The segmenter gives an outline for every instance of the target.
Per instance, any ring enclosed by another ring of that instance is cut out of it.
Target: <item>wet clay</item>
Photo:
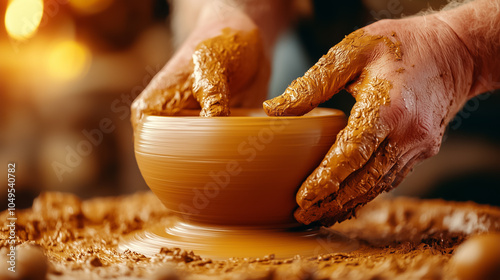
[[[298,187],[320,161],[334,142],[336,135],[346,124],[344,114],[337,110],[318,108],[304,116],[283,118],[267,116],[262,109],[234,109],[231,117],[201,118],[198,111],[184,111],[175,116],[146,116],[136,131],[135,146],[136,158],[142,174],[148,185],[168,209],[177,214],[181,221],[171,224],[157,226],[131,235],[120,247],[122,251],[130,250],[153,256],[163,247],[177,247],[197,251],[200,255],[214,259],[221,259],[233,257],[260,257],[271,254],[277,259],[290,258],[296,255],[311,256],[322,253],[350,251],[357,248],[357,243],[336,233],[300,228],[292,216],[297,206],[294,198]]]
[[[335,46],[324,56],[302,77],[294,81],[282,95],[264,103],[267,114],[280,116],[304,114],[330,98],[341,89],[345,87],[356,99],[346,128],[339,133],[336,142],[322,162],[303,184],[298,193],[296,198],[300,208],[294,213],[298,221],[307,224],[318,221],[328,226],[351,217],[355,207],[365,204],[383,191],[388,189],[392,181],[381,187],[384,173],[387,166],[392,167],[396,162],[395,153],[388,153],[387,150],[396,151],[394,146],[381,145],[389,130],[380,120],[380,109],[390,104],[390,92],[392,85],[390,81],[371,76],[365,68],[369,60],[378,47],[387,47],[395,60],[402,60],[402,55],[399,44],[384,36],[374,36],[365,34],[363,30],[358,30],[346,37],[342,42]],[[352,181],[347,177],[362,168],[367,175],[362,180]],[[375,152],[375,158],[367,162]]]
[[[317,229],[297,228],[282,229],[250,227],[220,226],[187,223],[182,221],[176,221],[169,223],[145,229],[124,238],[125,242],[121,243],[119,247],[122,252],[128,250],[138,252],[147,256],[154,256],[164,247],[176,247],[196,251],[200,256],[217,260],[222,260],[230,258],[259,258],[272,255],[274,259],[288,259],[298,255],[308,257],[330,253],[351,252],[359,247],[358,242],[335,231],[324,228]]]
[[[199,111],[186,111],[177,116],[146,116],[137,129],[135,135],[135,152],[138,165],[147,184],[160,199],[166,207],[187,221],[203,224],[266,227],[282,229],[297,225],[292,213],[297,207],[295,197],[298,187],[320,162],[335,140],[337,134],[346,124],[345,116],[340,110],[317,108],[304,117],[268,117],[262,109],[233,109],[232,117],[218,117],[206,118],[198,117]]]
[[[324,223],[330,225],[350,217],[354,210],[353,206],[365,204],[386,188],[375,191],[374,187],[378,185],[386,171],[384,167],[394,165],[397,159],[391,155],[396,155],[394,146],[384,147],[380,146],[386,135],[388,129],[378,122],[379,118],[380,107],[389,104],[389,91],[392,86],[385,80],[365,78],[361,77],[358,82],[350,86],[351,91],[357,100],[354,106],[346,128],[338,134],[336,142],[319,166],[308,178],[301,187],[297,195],[297,201],[301,207],[296,211],[295,216],[299,221],[305,224],[320,220]],[[346,180],[352,172],[362,168],[359,172],[364,172],[371,175],[363,180]],[[376,156],[370,160],[370,164],[365,164],[374,152]],[[358,202],[351,206],[351,200]]]
[[[197,250],[189,251],[184,248],[163,247],[151,256],[129,251],[122,252],[119,247],[129,235],[135,232],[146,232],[159,225],[167,225],[176,219],[172,212],[166,209],[152,192],[117,197],[99,198],[83,201],[72,195],[59,193],[44,193],[34,201],[32,208],[16,211],[17,224],[16,243],[18,256],[16,269],[28,271],[32,279],[124,279],[317,279],[414,279],[429,278],[454,279],[455,272],[450,264],[450,258],[463,240],[482,232],[500,232],[500,208],[470,203],[459,203],[398,198],[393,200],[377,199],[360,210],[356,218],[336,225],[331,228],[342,235],[359,242],[359,248],[351,252],[334,252],[305,257],[296,256],[292,258],[278,259],[273,255],[274,250],[270,248],[267,256],[236,258],[217,260],[200,256]],[[8,225],[3,223],[0,232],[0,266],[5,264],[9,246],[7,242],[9,233]],[[4,279],[14,277],[5,267],[1,267],[0,276]],[[6,210],[0,214],[0,219],[5,221],[9,214]],[[208,232],[199,230],[200,237]],[[290,243],[289,247],[293,248],[296,244]]]
[[[375,49],[386,46],[393,55],[394,59],[398,61],[402,59],[402,54],[399,41],[394,42],[385,36],[377,36],[365,34],[364,30],[358,30],[348,35],[348,36],[338,44],[331,48],[326,55],[322,56],[315,65],[308,70],[303,76],[293,81],[283,94],[268,101],[264,102],[264,108],[268,115],[279,116],[294,116],[303,115],[327,100],[342,89],[350,82],[355,80],[362,74]]]
[[[199,107],[192,95],[192,76],[191,78],[192,69],[181,71],[179,71],[173,75],[169,76],[167,80],[163,80],[162,83],[167,85],[166,88],[159,86],[159,82],[153,80],[146,90],[134,101],[139,110],[141,111],[139,117],[136,114],[132,115],[132,121],[134,128],[144,113],[145,114],[168,115],[174,115],[184,108],[195,108]]]
[[[168,70],[163,69],[138,98],[134,102],[132,109],[135,113],[131,116],[134,128],[144,115],[177,115],[181,109],[193,109],[202,108],[199,116],[226,116],[230,114],[229,106],[253,105],[254,100],[262,101],[265,97],[266,92],[253,92],[251,96],[241,93],[252,84],[262,83],[262,77],[257,76],[265,74],[269,67],[262,48],[262,42],[258,30],[245,32],[224,28],[218,36],[205,40],[198,44],[194,50],[190,63],[185,67],[168,74],[162,73]]]
[[[193,55],[193,92],[194,96],[201,106],[202,110],[200,116],[208,117],[213,116],[226,116],[230,115],[229,104],[231,97],[231,93],[239,89],[249,81],[254,79],[263,58],[262,43],[259,34],[257,30],[246,32],[237,32],[229,28],[225,28],[219,36],[201,42],[197,47]]]

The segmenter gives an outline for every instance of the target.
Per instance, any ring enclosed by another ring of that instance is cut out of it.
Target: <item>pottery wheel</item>
[[[16,266],[20,273],[32,277],[28,279],[242,279],[452,279],[455,272],[452,260],[464,240],[485,232],[500,232],[500,208],[477,204],[409,199],[404,198],[375,200],[361,209],[356,218],[336,225],[330,228],[344,235],[330,235],[333,239],[321,238],[316,240],[327,243],[332,253],[321,253],[308,257],[296,257],[279,259],[284,243],[295,249],[293,254],[302,254],[305,247],[295,241],[281,239],[263,252],[258,252],[261,257],[227,258],[220,260],[198,256],[202,251],[188,252],[189,244],[184,247],[165,246],[153,256],[140,254],[135,251],[124,249],[124,245],[139,251],[153,247],[143,240],[155,240],[155,247],[167,240],[163,233],[168,229],[175,231],[174,236],[184,236],[184,230],[201,238],[214,240],[212,236],[206,237],[207,232],[217,236],[222,234],[211,229],[206,232],[199,228],[195,230],[173,221],[174,214],[165,208],[153,193],[148,192],[125,196],[100,198],[83,201],[72,195],[59,193],[44,193],[34,201],[32,208],[18,212],[17,229],[18,240],[16,254],[20,259]],[[335,241],[338,236],[346,236],[359,242],[359,248],[349,252],[334,252],[343,250]],[[1,264],[7,265],[8,231],[0,231]],[[474,273],[478,270],[471,270],[462,260],[460,268]],[[10,273],[5,267],[0,272],[0,280]],[[244,240],[251,240],[260,234],[251,235],[247,233]],[[482,255],[487,256],[478,260],[495,260],[491,255]],[[5,221],[9,214],[5,210],[0,216]],[[252,248],[264,247],[255,241]],[[298,236],[308,236],[308,232],[304,230]],[[162,237],[148,238],[145,233]],[[234,237],[238,231],[232,231]],[[161,230],[155,233],[154,228]]]
[[[301,227],[288,229],[281,229],[250,227],[222,227],[192,224],[179,221],[152,227],[130,234],[118,247],[123,252],[128,250],[140,253],[147,256],[152,256],[160,252],[161,248],[182,248],[186,250],[193,250],[197,255],[214,259],[225,259],[233,257],[240,258],[260,258],[271,255],[278,259],[292,258],[296,255],[311,256],[322,254],[348,252],[358,248],[358,242],[349,238],[342,234],[333,230],[324,228],[305,228]]]

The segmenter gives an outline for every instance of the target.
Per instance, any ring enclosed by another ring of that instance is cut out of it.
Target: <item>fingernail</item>
[[[312,206],[314,203],[314,201],[312,200],[303,200],[302,203],[303,204],[298,206],[301,206],[302,209],[307,210],[312,207]]]
[[[274,98],[266,101],[265,101],[263,106],[269,116],[285,116],[289,115],[288,112],[285,112],[288,107],[287,100],[282,96],[278,96]]]
[[[263,104],[263,108],[266,113],[266,114],[270,116],[275,115],[275,113],[273,109],[274,109],[273,106],[272,99],[270,100],[264,101]]]
[[[306,181],[307,187],[300,189],[298,195],[298,204],[302,209],[307,210],[315,204],[329,196],[338,192],[339,188],[339,184],[329,181],[330,180],[325,181],[325,178],[321,177],[317,177],[313,179]]]
[[[314,203],[315,197],[316,199],[316,194],[312,192],[309,191],[310,187],[305,187],[307,188],[301,188],[297,196],[298,197],[297,202],[302,209],[306,210],[310,208]]]

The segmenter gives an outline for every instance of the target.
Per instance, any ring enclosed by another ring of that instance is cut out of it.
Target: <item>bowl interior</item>
[[[209,224],[281,227],[294,223],[293,212],[296,207],[295,194],[303,181],[321,161],[335,140],[337,134],[346,124],[345,115],[340,111],[332,109],[318,108],[303,117],[268,117],[262,109],[233,109],[231,117],[221,117],[207,118],[198,117],[199,111],[184,111],[178,116],[146,116],[135,132],[135,154],[141,172],[149,187],[171,211],[192,222]]]

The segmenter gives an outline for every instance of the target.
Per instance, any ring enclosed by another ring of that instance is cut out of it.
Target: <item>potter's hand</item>
[[[230,114],[229,106],[237,106],[254,107],[260,105],[267,94],[266,90],[269,76],[269,63],[263,50],[263,45],[257,27],[250,18],[241,12],[233,11],[223,20],[216,19],[204,24],[199,24],[171,59],[132,104],[132,122],[137,123],[146,114],[174,115],[181,109],[188,108],[193,109],[202,107],[201,116],[226,116]]]
[[[334,47],[300,78],[294,81],[282,95],[264,103],[264,108],[269,115],[283,116],[305,114],[344,88],[356,99],[346,127],[338,135],[335,143],[321,163],[302,185],[297,195],[297,201],[300,207],[295,213],[295,218],[306,225],[317,220],[328,226],[351,217],[356,207],[363,205],[381,193],[397,185],[416,163],[437,153],[446,125],[467,100],[473,77],[473,60],[466,47],[449,25],[433,16],[380,21],[348,35],[344,40]]]

